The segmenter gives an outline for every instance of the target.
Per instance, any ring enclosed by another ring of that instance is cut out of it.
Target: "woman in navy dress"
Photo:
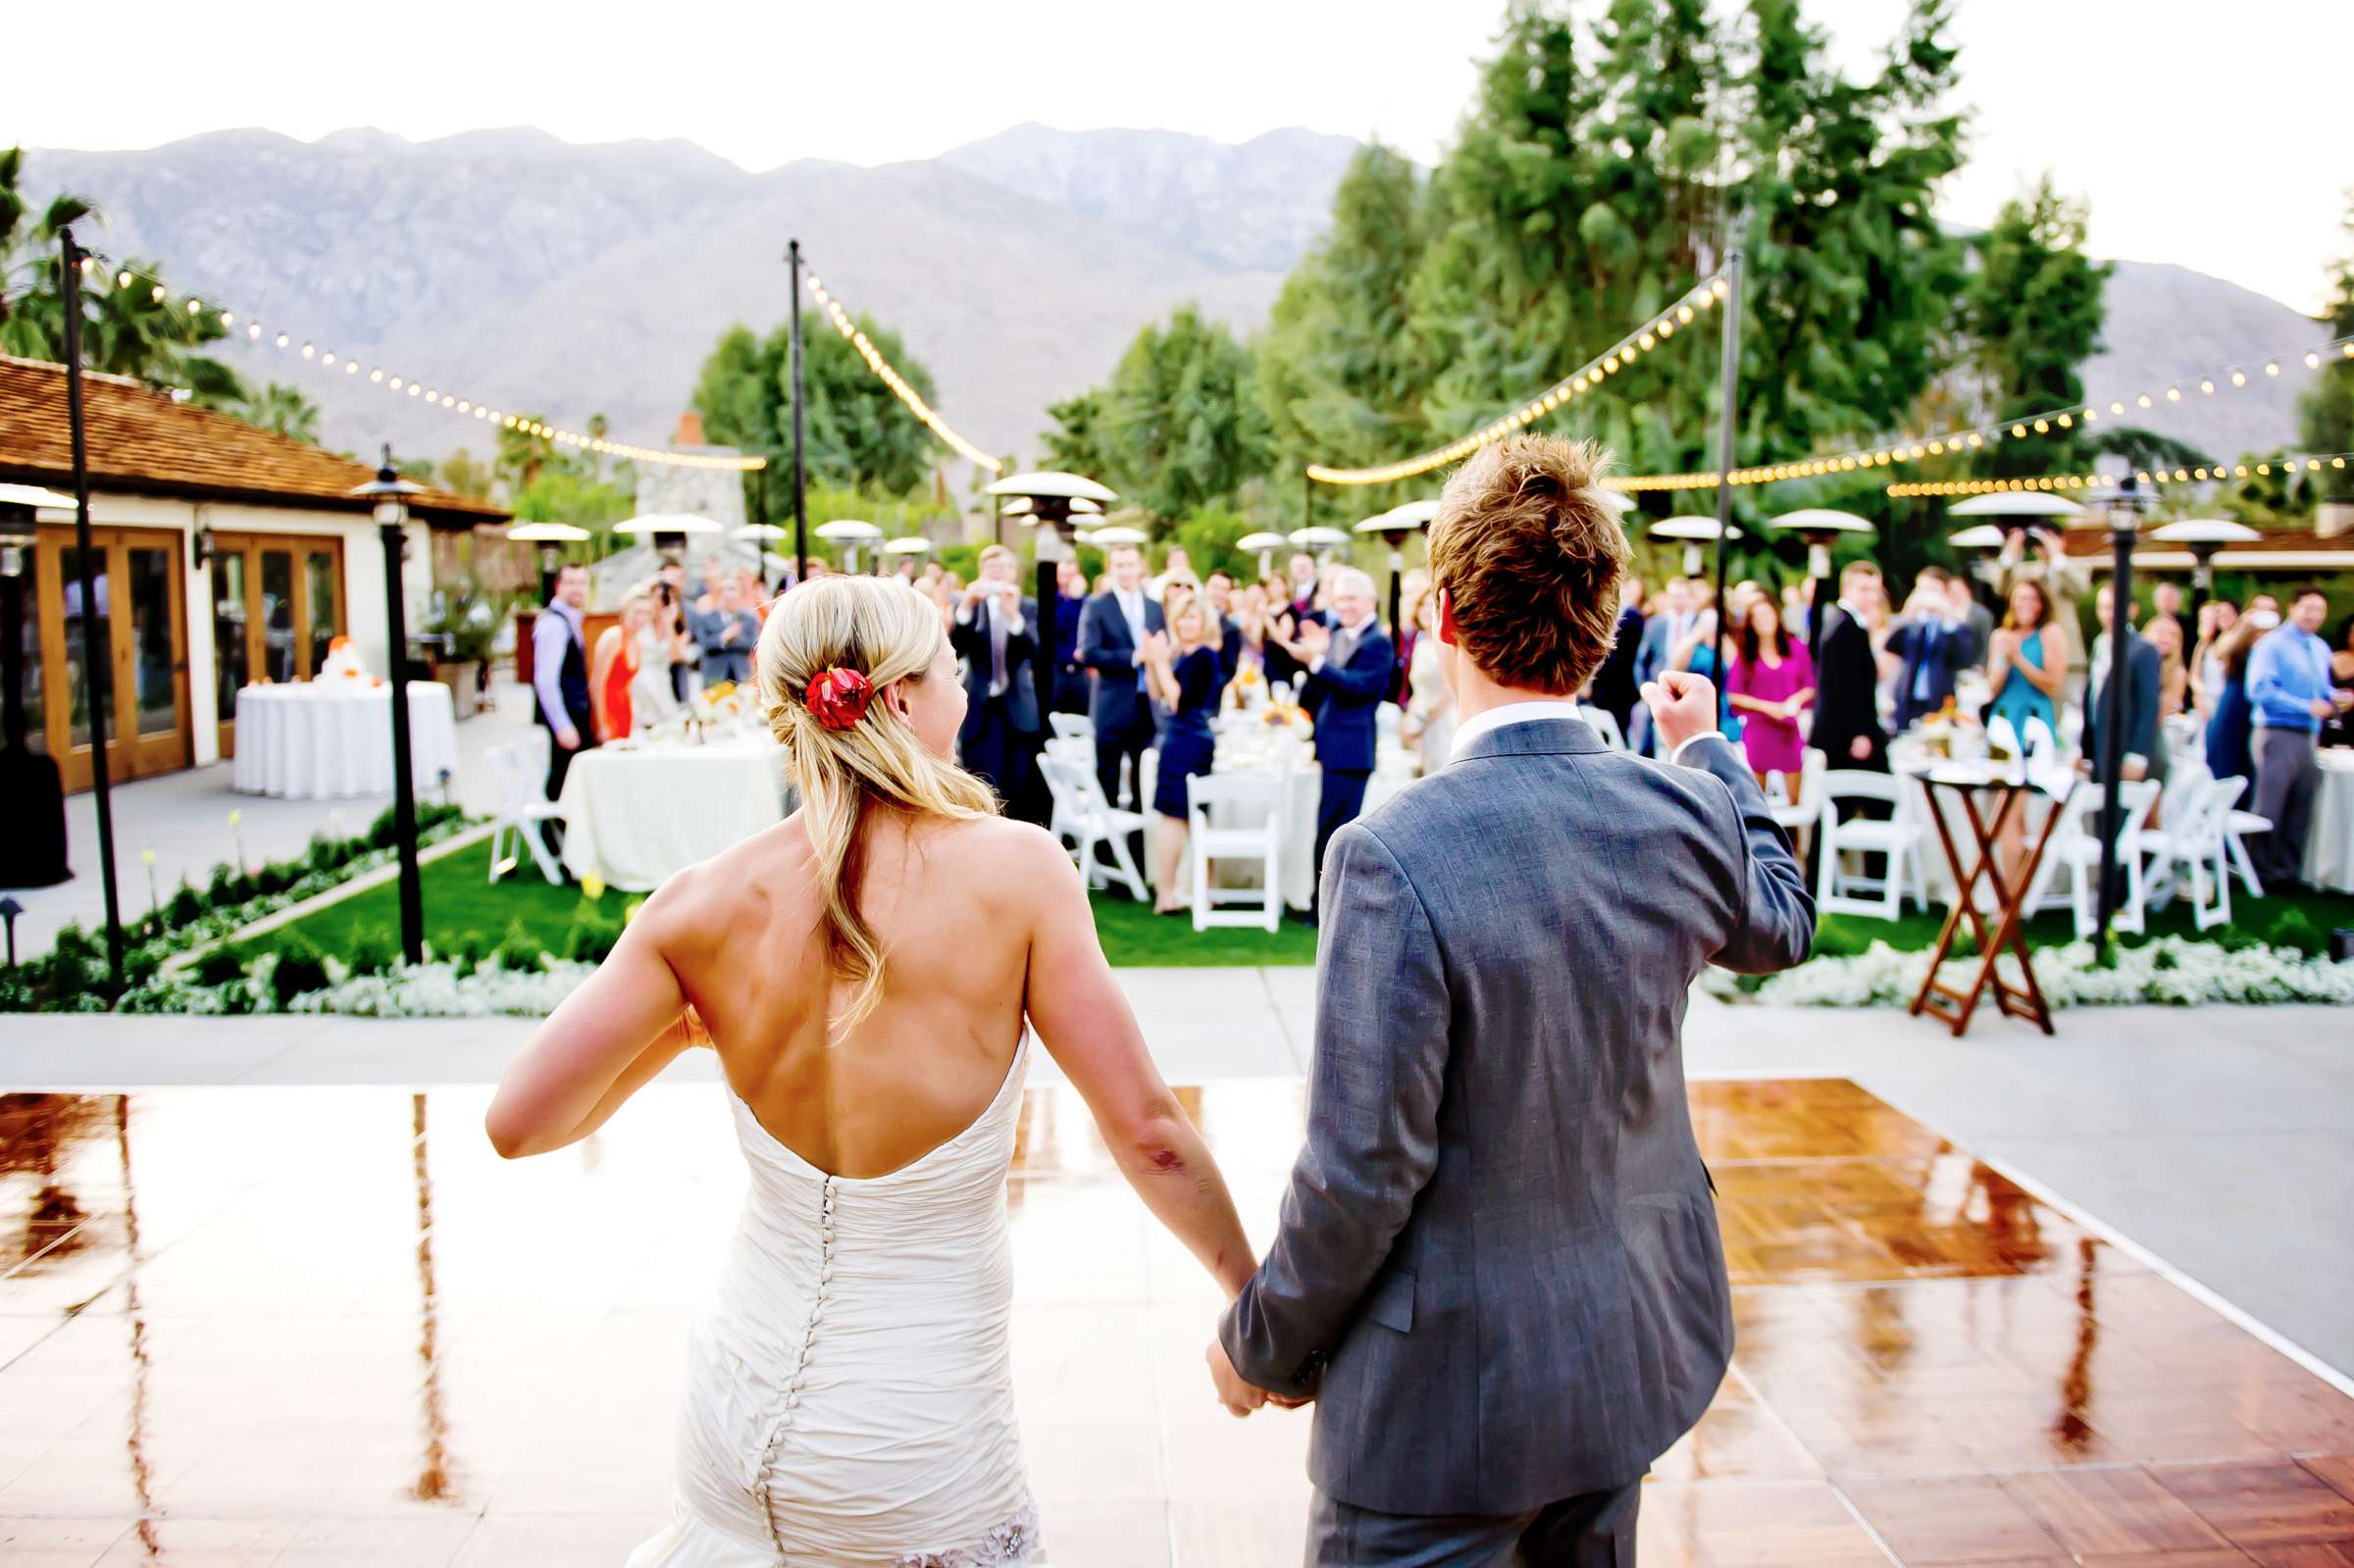
[[[1187,842],[1188,780],[1211,773],[1214,757],[1214,737],[1211,725],[1221,683],[1220,651],[1207,632],[1208,620],[1198,598],[1189,597],[1169,616],[1167,632],[1150,635],[1143,651],[1152,696],[1165,712],[1158,739],[1158,764],[1152,805],[1161,818],[1156,837],[1156,913],[1173,914],[1188,908],[1174,893]]]

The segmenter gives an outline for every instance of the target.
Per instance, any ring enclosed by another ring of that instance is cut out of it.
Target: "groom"
[[[1741,754],[1715,733],[1715,695],[1706,680],[1670,673],[1646,690],[1668,765],[1607,750],[1570,701],[1610,648],[1627,541],[1597,488],[1592,447],[1522,435],[1484,449],[1447,486],[1428,537],[1442,665],[1460,716],[1451,764],[1334,836],[1328,860],[1307,1135],[1267,1258],[1225,1316],[1207,1355],[1220,1397],[1239,1416],[1262,1402],[1313,1399],[1311,1565],[1631,1565],[1641,1477],[1711,1403],[1732,1349],[1729,1295],[1713,1197],[1688,1116],[1678,1037],[1690,985],[1705,964],[1763,974],[1803,961],[1815,927],[1808,888]]]

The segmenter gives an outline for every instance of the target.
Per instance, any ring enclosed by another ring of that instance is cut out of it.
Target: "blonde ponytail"
[[[763,711],[786,753],[814,855],[822,899],[820,923],[832,971],[852,987],[847,1004],[829,1024],[838,1038],[870,1015],[880,998],[887,953],[858,909],[866,815],[871,804],[962,820],[993,816],[998,810],[995,794],[979,779],[929,751],[883,694],[896,682],[924,680],[944,635],[939,610],[900,579],[831,576],[795,586],[773,604],[758,644],[757,681]],[[875,694],[855,724],[829,729],[806,704],[809,683],[837,667],[864,675]]]

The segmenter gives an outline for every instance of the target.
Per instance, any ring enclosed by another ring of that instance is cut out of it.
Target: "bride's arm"
[[[1043,890],[1032,937],[1026,1010],[1041,1039],[1082,1096],[1126,1180],[1160,1222],[1195,1254],[1231,1299],[1251,1277],[1256,1264],[1225,1182],[1193,1124],[1161,1078],[1100,945],[1085,889],[1069,858],[1054,841],[1040,833],[1024,847],[1033,863],[1021,869]]]
[[[547,1152],[568,1145],[595,1131],[634,1093],[697,1039],[686,998],[661,949],[662,931],[675,920],[675,880],[639,910],[606,961],[544,1021],[508,1068],[486,1116],[486,1131],[495,1150],[507,1159]]]

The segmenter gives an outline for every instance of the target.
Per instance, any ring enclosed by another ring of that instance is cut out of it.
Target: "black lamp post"
[[[2119,899],[2117,841],[2122,824],[2121,786],[2131,687],[2130,667],[2137,636],[2131,618],[2131,559],[2147,498],[2139,489],[2135,476],[2128,474],[2093,492],[2090,503],[2103,512],[2111,531],[2113,564],[2108,680],[2102,695],[2102,731],[2098,742],[2103,796],[2101,806],[2101,859],[2096,941],[2102,959],[2108,956],[2111,925]]]
[[[402,570],[407,547],[405,497],[423,492],[423,487],[401,479],[394,470],[387,443],[376,479],[353,489],[350,494],[371,500],[383,546],[385,586],[393,762],[394,821],[398,861],[398,898],[402,950],[407,964],[419,964],[423,957],[422,893],[407,685],[408,660]]]
[[[1025,526],[1045,525],[1045,531],[1038,535],[1035,557],[1035,592],[1039,625],[1037,636],[1038,657],[1052,672],[1059,673],[1057,567],[1062,560],[1076,559],[1074,514],[1082,500],[1099,508],[1119,499],[1113,490],[1082,475],[1048,471],[1008,475],[984,487],[983,493],[998,500],[1003,516],[1017,516]]]

